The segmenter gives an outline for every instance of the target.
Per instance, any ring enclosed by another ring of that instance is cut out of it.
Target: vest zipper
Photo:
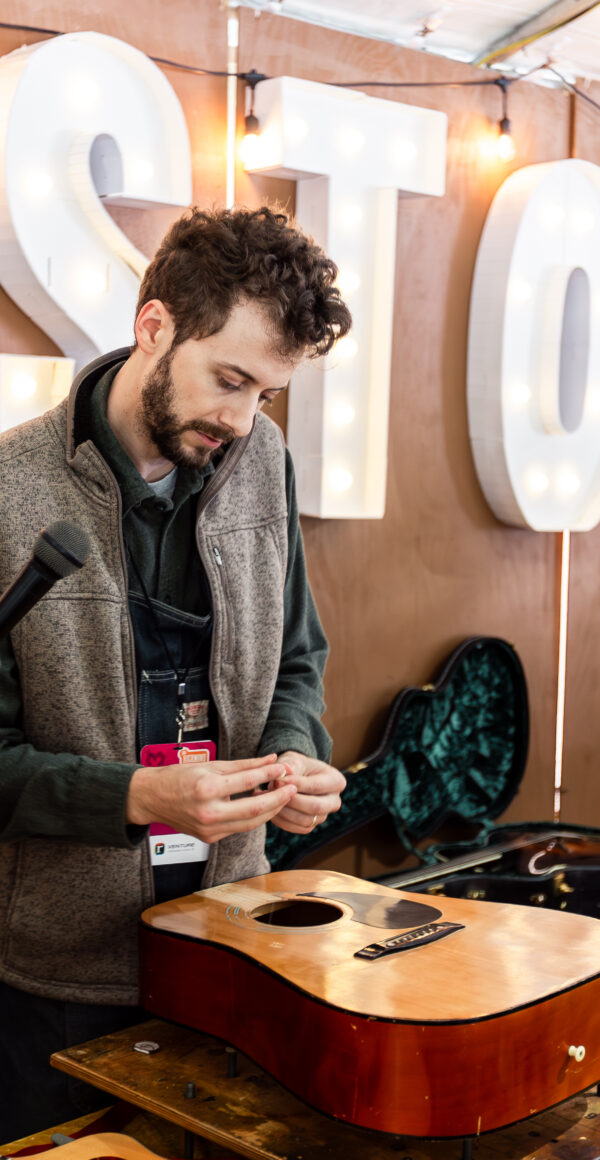
[[[223,559],[219,547],[215,545],[212,549],[214,557],[220,573],[221,587],[222,587],[225,604],[225,660],[230,663],[232,658],[232,638],[231,615],[231,603],[226,571],[223,566]]]
[[[199,529],[200,522],[203,512],[212,498],[227,481],[244,451],[251,436],[246,436],[233,448],[227,454],[226,463],[214,475],[200,493],[197,510],[196,529],[196,543],[199,556],[204,568],[211,596],[211,604],[214,612],[215,606],[215,598],[207,559],[204,557]],[[217,757],[222,760],[230,760],[230,742],[229,731],[220,710],[218,697],[215,693],[216,662],[213,635],[209,664],[209,684],[218,719]],[[213,557],[218,568],[223,568],[223,561],[219,548],[213,548]],[[231,648],[231,638],[230,617],[227,615],[227,648]]]

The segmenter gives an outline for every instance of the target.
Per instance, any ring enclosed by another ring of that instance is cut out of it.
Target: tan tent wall
[[[496,634],[514,642],[525,666],[530,694],[532,721],[530,757],[521,791],[505,817],[511,819],[552,818],[553,795],[558,593],[558,537],[502,526],[489,511],[478,485],[469,448],[465,396],[465,370],[470,286],[478,242],[491,198],[511,168],[484,157],[479,140],[500,117],[500,93],[494,88],[380,89],[377,96],[443,110],[449,117],[447,187],[445,198],[401,198],[399,206],[387,512],[383,521],[303,521],[311,579],[332,648],[326,683],[328,724],[334,739],[334,760],[343,767],[375,745],[388,705],[400,686],[427,681],[454,644],[473,634]],[[242,9],[240,68],[317,80],[459,81],[482,78],[480,71],[432,56],[346,35]],[[573,536],[564,769],[563,820],[600,825],[600,781],[595,776],[597,751],[600,747],[600,605],[596,598],[600,530]],[[151,55],[210,69],[226,68],[225,13],[213,0],[182,0],[152,5],[138,0],[44,4],[21,0],[17,18],[25,23],[65,31],[93,29],[122,39]],[[510,90],[510,112],[517,152],[512,168],[567,157],[574,141],[575,155],[600,163],[600,114],[558,91],[520,83]],[[225,81],[163,67],[185,110],[192,144],[195,200],[201,205],[223,204],[225,187]],[[336,855],[338,868],[370,875],[399,856],[388,824],[380,823]],[[11,352],[54,353],[53,344],[0,292],[0,350]],[[150,254],[175,213],[132,209],[113,212],[133,241]],[[293,206],[293,185],[239,174],[238,201],[253,204],[276,197]],[[0,53],[38,39],[42,35],[0,29]],[[0,20],[15,20],[15,6],[2,2]]]

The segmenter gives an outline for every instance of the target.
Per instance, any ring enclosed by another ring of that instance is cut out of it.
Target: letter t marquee
[[[327,518],[383,518],[387,468],[387,445],[398,193],[442,196],[445,189],[446,115],[440,112],[406,105],[323,84],[284,77],[262,82],[255,91],[255,111],[262,129],[252,156],[246,160],[246,170],[297,180],[296,220],[326,250],[339,267],[339,287],[353,313],[353,334],[340,341],[327,358],[307,363],[294,377],[288,412],[288,441],[297,469],[299,507],[304,514]]]

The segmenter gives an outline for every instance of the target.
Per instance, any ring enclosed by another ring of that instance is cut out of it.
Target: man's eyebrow
[[[256,378],[249,372],[235,364],[231,364],[227,362],[222,362],[220,365],[226,369],[230,370],[237,374],[245,380],[256,385],[257,381]]]
[[[242,368],[235,364],[231,364],[227,362],[223,362],[219,364],[225,369],[232,371],[240,376],[246,381],[253,384],[257,384],[258,380],[251,374]],[[268,389],[278,393],[286,389],[286,385],[280,388],[274,387]]]

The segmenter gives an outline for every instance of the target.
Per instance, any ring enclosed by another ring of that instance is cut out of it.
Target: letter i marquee
[[[263,82],[256,87],[255,110],[262,127],[251,159],[246,160],[246,170],[297,180],[296,218],[339,266],[339,287],[354,316],[353,333],[340,341],[326,359],[308,363],[295,375],[288,411],[288,442],[297,467],[299,508],[303,514],[331,518],[383,518],[387,468],[387,444],[398,194],[444,195],[447,118],[440,112],[406,105],[323,84],[284,77]]]

